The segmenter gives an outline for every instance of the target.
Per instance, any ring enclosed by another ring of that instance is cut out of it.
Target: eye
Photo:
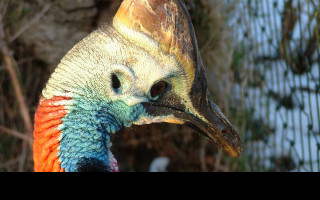
[[[117,75],[116,74],[112,74],[111,81],[112,79],[112,85],[113,89],[119,89],[121,87],[121,83]]]
[[[154,98],[160,95],[164,92],[167,87],[167,83],[164,81],[160,81],[156,83],[151,87],[150,94],[152,98]]]

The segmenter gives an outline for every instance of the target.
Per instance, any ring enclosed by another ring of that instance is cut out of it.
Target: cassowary
[[[110,134],[116,133],[123,127],[163,122],[190,125],[233,157],[238,157],[242,149],[242,145],[238,133],[215,104],[209,100],[205,73],[190,17],[182,0],[124,0],[115,16],[111,25],[104,25],[93,32],[73,47],[65,56],[52,74],[43,90],[35,116],[34,135],[34,171],[64,171],[69,172],[92,171],[118,171],[117,161],[110,150],[111,145]]]

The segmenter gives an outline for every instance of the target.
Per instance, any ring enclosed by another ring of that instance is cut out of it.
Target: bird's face
[[[238,134],[227,119],[216,105],[208,99],[207,92],[205,87],[198,89],[194,87],[190,90],[192,83],[188,82],[188,78],[183,68],[175,58],[174,56],[167,55],[160,53],[156,56],[143,51],[136,52],[132,48],[130,62],[128,66],[120,65],[113,66],[115,70],[107,76],[110,79],[109,88],[114,91],[107,95],[114,101],[120,101],[124,102],[129,106],[134,106],[141,103],[145,109],[145,111],[138,120],[132,123],[138,125],[164,122],[178,124],[187,124],[195,128],[206,137],[215,143],[233,157],[238,157],[241,151],[241,144]],[[205,78],[197,80],[198,84],[203,84]]]
[[[117,171],[116,162],[110,151],[110,139],[109,134],[118,131],[122,126],[138,125],[164,122],[190,125],[233,157],[238,157],[242,149],[240,138],[238,133],[216,105],[209,100],[205,73],[189,14],[181,0],[124,0],[115,17],[111,26],[104,26],[95,31],[77,44],[66,54],[51,76],[42,93],[42,97],[35,116],[34,143],[34,158],[36,170],[74,171],[101,163],[102,168]]]
[[[144,107],[146,112],[138,121],[132,122],[137,125],[164,122],[182,124],[187,124],[195,128],[219,147],[226,151],[231,157],[239,157],[242,147],[239,135],[227,119],[216,105],[208,99],[207,83],[192,24],[188,13],[180,0],[169,1],[169,0],[158,1],[154,0],[132,0],[123,2],[113,21],[113,27],[125,38],[136,47],[126,55],[127,66],[120,66],[126,68],[127,76],[120,73],[113,76],[114,80],[121,90],[122,85],[128,88],[126,94],[121,96],[122,100],[131,106],[140,102]]]

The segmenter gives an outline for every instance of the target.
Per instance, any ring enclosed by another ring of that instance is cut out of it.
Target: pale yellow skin
[[[184,68],[180,65],[175,56],[164,53],[157,43],[149,37],[144,34],[121,26],[121,24],[117,24],[115,27],[122,32],[127,31],[124,35],[132,37],[133,39],[123,37],[115,28],[109,27],[103,27],[93,32],[73,47],[65,56],[55,70],[42,93],[44,98],[49,99],[55,96],[67,96],[71,97],[74,95],[86,96],[91,94],[82,94],[80,88],[91,88],[97,96],[113,101],[121,100],[129,106],[144,102],[148,102],[151,98],[149,93],[151,86],[160,80],[165,80],[173,86],[171,91],[180,96],[188,111],[205,120],[193,107],[188,93],[190,86]],[[185,123],[179,119],[176,118],[172,115],[155,118],[143,118],[134,124],[147,124],[156,122]],[[121,84],[121,92],[117,93],[113,90],[111,82],[111,74],[116,73],[122,77]],[[73,102],[68,100],[60,103],[68,107]]]

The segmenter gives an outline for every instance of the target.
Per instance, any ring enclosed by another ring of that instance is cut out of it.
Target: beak
[[[186,124],[193,128],[199,132],[207,138],[214,143],[221,149],[227,153],[234,158],[238,158],[242,150],[242,145],[241,140],[239,134],[233,127],[229,121],[215,104],[208,99],[206,106],[201,109],[200,113],[203,117],[197,117],[193,115],[188,114],[189,118]]]
[[[170,120],[163,120],[164,122],[175,123],[184,123],[192,128],[196,130],[203,135],[212,142],[216,144],[219,148],[223,150],[232,157],[235,158],[239,157],[242,150],[242,145],[239,134],[233,127],[217,106],[212,102],[206,98],[206,100],[199,105],[200,110],[198,110],[198,115],[185,111],[184,109],[171,106],[163,105],[155,103],[145,103],[144,106],[149,114],[151,114],[154,116],[169,116]],[[175,120],[172,120],[172,114]]]

